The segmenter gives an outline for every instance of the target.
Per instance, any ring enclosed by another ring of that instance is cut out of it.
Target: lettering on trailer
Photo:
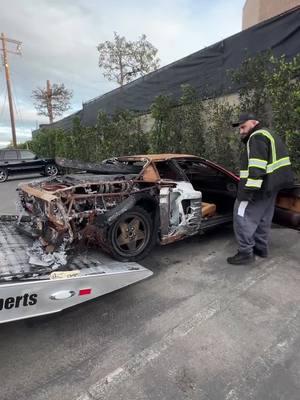
[[[2,298],[0,298],[0,311],[5,310],[22,307],[33,306],[37,303],[37,299],[38,295],[36,294],[29,294],[27,293],[21,296]]]

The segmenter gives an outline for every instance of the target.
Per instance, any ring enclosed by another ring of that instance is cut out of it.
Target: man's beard
[[[260,129],[260,123],[259,123],[252,128],[246,133],[245,132],[242,136],[241,134],[241,141],[245,143],[246,142],[247,142],[250,135],[257,130]]]

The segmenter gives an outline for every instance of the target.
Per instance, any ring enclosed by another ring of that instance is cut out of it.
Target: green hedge
[[[233,170],[238,170],[240,149],[239,136],[231,126],[231,121],[236,118],[241,110],[250,110],[258,114],[265,125],[281,135],[289,148],[294,170],[300,174],[300,55],[289,61],[284,57],[276,58],[269,52],[253,58],[247,58],[237,71],[229,71],[232,81],[241,85],[237,102],[234,106],[225,100],[215,99],[200,101],[193,88],[187,85],[181,85],[182,94],[179,103],[175,104],[172,96],[158,96],[151,107],[149,116],[153,122],[151,130],[143,128],[141,117],[129,111],[118,112],[112,117],[102,112],[99,113],[96,127],[83,127],[78,119],[74,120],[72,132],[46,129],[42,131],[25,145],[39,155],[53,157],[57,156],[88,161],[99,161],[113,156],[152,153],[175,152],[194,154],[213,160]]]

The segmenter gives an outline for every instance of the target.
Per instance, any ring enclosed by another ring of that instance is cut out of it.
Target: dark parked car
[[[46,176],[55,176],[58,172],[58,168],[53,159],[44,159],[38,158],[35,154],[28,150],[10,149],[2,149],[0,152],[0,182],[5,182],[9,175],[27,173],[31,173],[36,172]]]

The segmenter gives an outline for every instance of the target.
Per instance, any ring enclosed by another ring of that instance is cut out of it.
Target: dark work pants
[[[239,246],[238,251],[245,254],[252,254],[254,245],[259,250],[265,253],[268,253],[268,239],[271,228],[272,219],[274,214],[275,204],[277,193],[263,199],[256,199],[251,202],[235,200],[234,209],[234,228],[235,236]]]

